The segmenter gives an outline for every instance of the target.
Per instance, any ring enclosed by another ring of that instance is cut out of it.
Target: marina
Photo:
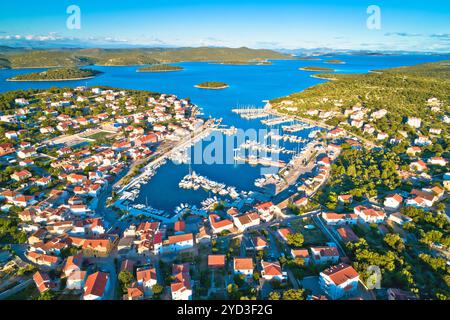
[[[298,132],[303,130],[312,128],[314,126],[307,124],[302,123],[298,123],[292,125],[282,126],[283,131],[287,132],[292,133]]]
[[[199,175],[195,171],[185,176],[179,183],[180,188],[197,190],[202,189],[208,192],[212,192],[213,194],[217,194],[221,196],[228,196],[234,199],[238,198],[239,194],[234,187],[226,186],[225,184],[213,181],[204,176]]]

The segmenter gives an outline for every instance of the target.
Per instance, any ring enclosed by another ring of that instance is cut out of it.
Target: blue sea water
[[[259,108],[264,105],[263,100],[284,96],[326,81],[310,77],[311,72],[297,70],[299,68],[312,65],[335,68],[338,73],[365,73],[371,70],[438,61],[448,59],[448,57],[429,55],[367,56],[346,56],[325,57],[320,61],[305,61],[297,60],[285,61],[275,60],[272,65],[254,66],[239,66],[194,62],[176,63],[184,68],[184,71],[161,73],[137,73],[137,66],[117,67],[105,67],[97,66],[89,67],[105,72],[96,78],[80,81],[52,82],[7,82],[6,79],[19,74],[38,71],[43,69],[28,69],[0,70],[0,91],[34,88],[48,88],[53,86],[72,87],[83,85],[93,86],[102,85],[128,89],[138,89],[175,94],[182,98],[191,98],[193,102],[203,109],[204,115],[223,119],[223,124],[243,129],[259,129],[264,127],[259,120],[245,120],[230,111],[238,105],[252,105]],[[149,204],[156,208],[171,211],[179,204],[187,202],[197,204],[209,195],[205,192],[178,189],[178,183],[188,172],[188,165],[177,165],[169,162],[161,168],[148,184],[142,187],[137,202]],[[253,167],[249,165],[218,164],[212,165],[193,165],[192,169],[213,180],[237,187],[238,190],[255,190],[254,180],[261,175],[260,167]],[[224,90],[204,90],[193,87],[203,81],[223,81],[231,86]],[[337,65],[326,64],[322,61],[335,58],[342,60],[347,64]]]

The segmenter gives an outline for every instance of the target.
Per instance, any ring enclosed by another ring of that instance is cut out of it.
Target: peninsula
[[[89,79],[95,77],[103,72],[91,69],[69,68],[55,68],[53,69],[49,69],[45,71],[23,74],[7,79],[7,81],[65,81],[78,80]]]
[[[159,65],[154,65],[147,67],[140,68],[135,71],[139,72],[172,72],[185,70],[182,67],[164,64],[157,64]]]
[[[304,71],[319,72],[334,72],[334,69],[330,68],[323,67],[311,66],[306,66],[308,67],[303,67],[298,69]]]

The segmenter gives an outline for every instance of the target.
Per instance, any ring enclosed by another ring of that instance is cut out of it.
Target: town
[[[390,116],[386,110],[373,111],[358,105],[344,112],[351,124],[374,136],[373,141],[341,126],[331,126],[304,118],[302,128],[319,127],[303,153],[295,157],[277,173],[258,179],[262,193],[238,193],[235,189],[192,172],[180,182],[180,187],[188,189],[208,188],[218,195],[229,195],[233,201],[215,197],[200,210],[187,205],[173,214],[139,205],[129,206],[136,184],[145,183],[165,160],[182,157],[178,154],[219,127],[214,119],[201,119],[198,107],[188,100],[165,94],[100,87],[82,87],[4,93],[2,99],[0,158],[1,163],[0,270],[0,299],[130,300],[267,299],[275,300],[376,299],[397,300],[427,298],[448,298],[449,225],[446,208],[450,183],[447,154],[450,145],[434,144],[435,139],[448,134],[438,128],[422,128],[420,118],[407,118],[406,125],[420,133],[412,137],[406,132],[398,131],[400,137],[392,138],[376,131],[366,119],[378,119]],[[267,115],[271,120],[266,125],[288,121],[268,103],[265,108],[254,112]],[[385,139],[395,146],[408,145],[400,152],[386,151],[375,142]],[[443,103],[430,97],[429,108],[442,108]],[[315,110],[311,114],[324,118],[336,116]],[[286,193],[286,188],[293,186],[295,191]],[[292,126],[287,126],[285,132],[292,133]],[[248,146],[266,147],[247,142]]]

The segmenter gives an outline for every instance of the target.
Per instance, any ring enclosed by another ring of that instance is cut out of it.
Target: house
[[[356,242],[360,239],[359,238],[353,231],[349,226],[344,226],[336,229],[336,231],[340,239],[344,242]]]
[[[177,235],[169,236],[167,241],[164,242],[162,251],[163,250],[165,252],[169,252],[187,249],[193,247],[194,243],[194,238],[192,233],[188,233],[184,234],[181,234]]]
[[[359,217],[355,214],[340,214],[329,212],[322,212],[322,217],[328,225],[337,225],[352,224],[356,224]]]
[[[174,277],[174,281],[171,285],[171,294],[173,300],[192,300],[192,292],[191,281],[189,271],[189,264],[185,263],[186,264],[176,264],[172,266],[172,276]]]
[[[307,249],[291,249],[290,254],[291,252],[291,256],[295,259],[303,259],[305,265],[306,265],[310,263],[310,257],[309,253]]]
[[[360,221],[368,223],[382,223],[386,217],[386,215],[384,211],[380,210],[376,210],[372,208],[368,208],[360,205],[354,208],[354,213],[358,215]]]
[[[75,271],[68,276],[66,280],[66,289],[71,290],[81,290],[84,286],[87,273],[86,271]]]
[[[415,171],[422,172],[426,170],[427,170],[427,166],[424,161],[420,160],[410,163],[410,169]]]
[[[266,202],[258,204],[255,208],[258,212],[260,216],[261,219],[266,222],[271,220],[274,216],[276,214],[280,214],[281,212],[280,208],[276,206],[271,202],[269,201],[270,202]]]
[[[82,256],[80,255],[73,255],[75,256],[71,256],[67,257],[66,261],[62,270],[66,277],[75,272],[81,272],[81,268],[83,260]]]
[[[41,254],[33,251],[29,251],[26,255],[28,259],[32,262],[41,266],[44,266],[50,268],[54,268],[58,266],[59,262],[59,258],[56,256],[49,255],[45,254]]]
[[[348,265],[344,264],[340,264],[326,269],[320,273],[320,278],[319,282],[321,287],[325,292],[329,298],[336,300],[345,296],[350,296],[356,293],[358,286],[359,276],[356,270],[352,267]]]
[[[287,273],[282,271],[281,264],[277,261],[278,262],[273,262],[261,261],[261,276],[266,280],[278,280],[282,282],[284,282],[287,278]]]
[[[251,249],[257,250],[264,250],[267,246],[267,240],[265,237],[261,236],[255,236],[250,239],[252,245]]]
[[[127,293],[124,298],[126,300],[142,300],[144,297],[144,288],[137,283],[138,282],[133,282],[130,287],[127,288]]]
[[[277,233],[280,238],[285,241],[289,240],[288,239],[288,236],[293,232],[288,228],[281,228],[277,230]]]
[[[211,268],[224,268],[225,266],[225,255],[222,255],[219,254],[215,255],[208,255],[208,267]]]
[[[390,220],[400,225],[404,225],[404,224],[412,221],[412,218],[409,217],[399,212],[394,212],[396,213],[392,213],[388,218]]]
[[[137,284],[142,287],[143,287],[145,295],[148,296],[152,295],[152,287],[157,284],[157,273],[155,268],[141,268],[137,269],[136,274]]]
[[[241,274],[247,276],[245,277],[249,277],[253,275],[254,266],[252,258],[243,258],[235,257],[233,261],[233,270],[235,274]]]
[[[409,156],[417,156],[415,155],[419,153],[423,150],[420,147],[416,146],[411,146],[410,148],[409,146],[406,152]]]
[[[412,127],[415,128],[420,128],[421,124],[421,119],[416,117],[411,117],[407,119],[407,124]]]
[[[218,233],[222,232],[226,230],[230,231],[233,229],[234,225],[232,221],[228,219],[222,219],[216,214],[212,214],[208,217],[211,227],[213,233]]]
[[[385,198],[384,205],[387,208],[396,210],[397,209],[398,209],[403,201],[403,198],[398,194],[392,194],[394,195],[390,195]]]
[[[88,276],[85,284],[84,289],[83,300],[101,300],[106,298],[106,294],[109,289],[109,285],[110,283],[109,278],[109,274],[104,272],[98,271]]]
[[[240,216],[234,217],[233,218],[234,223],[239,230],[243,231],[248,228],[259,225],[260,223],[260,218],[257,212],[251,212]]]
[[[18,181],[22,181],[28,179],[32,177],[32,174],[27,170],[21,170],[23,171],[18,171],[12,174],[11,177],[14,180]]]
[[[353,195],[349,194],[342,194],[344,195],[339,195],[338,197],[338,201],[342,203],[352,203],[353,199]]]
[[[298,206],[299,207],[306,207],[308,204],[308,198],[306,197],[302,197],[294,201],[294,205]]]
[[[316,264],[337,263],[339,259],[339,253],[337,247],[333,246],[319,246],[317,247],[311,247],[310,249],[311,255],[313,259]]]
[[[38,271],[33,275],[33,278],[34,282],[40,293],[43,293],[56,287],[56,283],[52,282],[48,274],[44,272]]]
[[[441,157],[432,157],[427,161],[429,164],[441,166],[446,166],[447,164],[447,160]]]

